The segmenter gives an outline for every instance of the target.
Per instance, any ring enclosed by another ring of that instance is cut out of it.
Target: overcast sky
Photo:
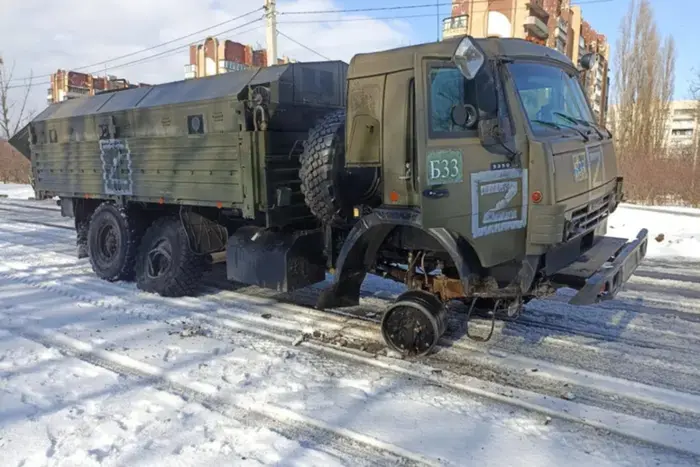
[[[50,74],[60,68],[75,69],[141,50],[214,25],[251,11],[258,6],[258,2],[182,0],[64,0],[57,2],[45,0],[0,0],[0,54],[8,65],[15,64],[13,85],[22,86],[30,72],[35,76],[30,96],[30,107],[37,112],[45,108]],[[279,30],[326,57],[348,61],[354,53],[377,50],[410,44],[413,25],[403,20],[347,21],[371,18],[360,14],[339,13],[319,15],[279,15]],[[184,65],[189,61],[187,45],[196,40],[203,40],[208,34],[263,47],[265,43],[264,21],[244,25],[262,15],[262,10],[245,18],[158,48],[113,62],[79,70],[99,74],[113,74],[133,82],[159,83],[184,79]],[[278,2],[279,12],[323,10],[347,8],[349,3],[329,0],[299,0],[294,2]],[[279,54],[305,61],[324,59],[280,35],[278,42]],[[180,47],[158,58],[114,68],[120,65]],[[13,97],[18,98],[25,88],[15,88]],[[242,25],[237,31],[223,32]]]

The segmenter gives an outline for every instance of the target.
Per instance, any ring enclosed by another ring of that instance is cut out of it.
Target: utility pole
[[[266,32],[267,60],[267,66],[277,65],[277,37],[276,14],[276,0],[265,0]]]
[[[440,0],[436,0],[436,17],[437,27],[436,34],[438,43],[441,39],[441,36],[440,31],[441,33],[440,10]]]

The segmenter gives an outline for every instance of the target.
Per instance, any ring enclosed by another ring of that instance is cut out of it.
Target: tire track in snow
[[[700,405],[698,397],[671,389],[659,388],[588,371],[502,351],[487,351],[481,346],[466,341],[456,342],[444,341],[445,350],[424,362],[451,368],[460,373],[537,391],[555,397],[561,397],[563,393],[585,389],[599,400],[589,400],[594,403],[611,398],[641,402],[663,410],[671,410],[675,416],[667,417],[670,422],[679,423],[674,414],[695,412]],[[144,301],[171,306],[185,306],[190,309],[217,313],[220,317],[246,321],[249,325],[273,327],[295,333],[320,331],[322,339],[328,341],[338,337],[357,341],[354,348],[361,348],[363,342],[375,348],[383,348],[376,322],[367,322],[299,306],[233,292],[224,291],[212,296],[179,298],[175,300],[146,294],[140,300],[118,284],[101,283],[95,284],[98,290],[90,300],[93,304],[104,305],[103,297],[118,295],[120,300],[126,299],[132,307],[143,306]],[[69,294],[76,299],[85,298],[85,292],[67,284],[62,270],[59,279],[64,279],[62,293],[69,293],[66,286],[75,291]],[[247,309],[243,312],[222,310],[233,303],[245,304]],[[275,312],[264,318],[270,305],[275,307]],[[618,407],[620,403],[610,404],[599,403],[604,407]]]
[[[579,423],[614,433],[632,439],[694,455],[700,455],[700,448],[695,441],[700,435],[700,431],[692,429],[662,424],[655,421],[613,412],[564,400],[556,399],[529,391],[507,387],[470,377],[465,377],[445,372],[440,375],[436,375],[433,368],[417,363],[406,363],[376,356],[369,356],[365,353],[331,346],[322,342],[312,341],[301,341],[299,345],[320,352],[372,366],[446,387],[476,396],[484,397],[502,403],[537,412],[571,422]],[[194,318],[196,322],[207,324],[210,326],[246,332],[257,336],[290,344],[297,340],[298,328],[288,328],[286,333],[279,330],[265,318],[257,317],[248,317],[248,321],[233,319],[229,311],[223,316],[213,317],[201,312],[191,311],[178,316]],[[79,293],[75,294],[42,285],[26,277],[14,279],[33,286],[69,296],[96,306],[107,307],[129,313],[129,309],[121,306],[102,304]],[[0,274],[9,279],[13,278],[7,274]],[[179,300],[165,299],[169,302],[178,302]]]
[[[42,203],[42,201],[32,200],[27,200],[26,202],[6,201],[0,198],[0,206],[8,206],[17,207],[30,210],[36,210],[52,212],[56,212],[60,214],[61,210],[60,207],[54,204],[49,206],[47,202],[45,206],[40,206],[36,204]],[[53,200],[52,203],[56,203]]]
[[[655,303],[649,302],[649,306],[633,304],[624,298],[627,292],[623,291],[622,296],[613,302],[604,303],[594,309],[599,310],[605,310],[611,313],[618,311],[623,311],[637,315],[655,315],[676,316],[684,320],[700,324],[700,306],[695,305],[694,301],[685,301],[679,305],[689,306],[699,311],[691,312],[673,309],[654,309]],[[619,342],[627,339],[626,343],[637,346],[648,347],[648,342],[602,332],[598,332],[590,328],[581,331],[576,327],[569,327],[560,323],[549,327],[547,323],[536,322],[525,317],[521,323],[530,322],[533,327],[598,339],[602,341],[614,339]],[[46,222],[42,222],[31,219],[7,219],[29,225],[33,224],[51,228],[73,231],[74,227],[67,225],[58,225]],[[290,298],[278,298],[278,300],[297,304],[301,301],[308,301],[311,297],[304,291],[295,291]],[[377,300],[377,306],[386,306],[390,301],[376,298],[363,289],[360,296],[366,300],[371,298]],[[674,346],[665,342],[665,348],[682,352],[686,352],[687,346]],[[561,302],[563,307],[567,303],[561,297],[552,297],[546,300],[551,303]],[[208,285],[225,289],[230,283],[222,284],[218,282],[209,281]],[[483,320],[475,319],[474,324],[476,328],[483,324]],[[57,234],[52,234],[52,238],[68,238]],[[659,305],[668,304],[668,299],[659,301]],[[266,291],[260,291],[259,295],[265,295]],[[498,323],[497,328],[502,327],[504,323]],[[634,275],[630,281],[635,282]],[[69,241],[75,242],[72,236]],[[299,296],[303,300],[295,300]],[[332,312],[338,313],[339,309]],[[653,332],[653,327],[648,330]]]
[[[384,459],[379,465],[387,465],[383,462],[399,465],[444,465],[439,460],[426,457],[372,437],[318,420],[269,403],[251,402],[222,397],[217,394],[217,388],[212,385],[189,380],[170,373],[158,366],[131,358],[122,354],[98,348],[91,344],[68,336],[62,333],[31,325],[14,326],[5,324],[3,328],[12,333],[48,347],[59,349],[69,355],[119,374],[145,379],[155,384],[158,388],[198,403],[208,409],[232,418],[248,427],[256,427],[262,425],[279,432],[291,439],[308,439],[318,443],[321,447],[327,445],[346,454],[349,458],[368,459]]]
[[[460,365],[459,373],[542,392],[558,398],[565,392],[581,388],[593,393],[588,400],[595,404],[600,397],[600,393],[613,395],[616,399],[620,398],[642,402],[664,410],[669,409],[675,413],[691,412],[697,401],[693,395],[669,389],[659,388],[592,372],[549,363],[541,359],[534,359],[501,352],[496,355],[491,354],[482,347],[466,342],[448,341],[444,343],[463,352],[448,352],[449,360],[444,360],[439,356],[427,362],[455,369],[455,365]],[[191,304],[195,308],[214,310],[218,307],[230,305],[226,299],[236,302],[245,302],[250,307],[246,312],[237,314],[234,319],[251,321],[251,314],[258,315],[251,324],[260,325],[260,315],[264,314],[265,306],[271,305],[289,312],[276,317],[278,327],[297,332],[319,330],[323,332],[326,339],[335,335],[367,342],[375,346],[384,347],[378,338],[378,330],[375,323],[368,323],[294,305],[284,304],[274,300],[247,296],[236,292],[225,291],[205,298],[186,298],[165,302],[171,305]],[[104,290],[104,294],[125,293],[125,289],[116,284],[100,283],[99,287]],[[600,403],[602,407],[619,407],[620,404]],[[162,302],[162,297],[149,297],[150,301]],[[79,289],[72,297],[81,298]],[[676,423],[675,416],[666,418]],[[532,372],[533,367],[538,373]]]
[[[621,347],[617,350],[628,350],[624,345],[631,345],[647,349],[661,348],[675,352],[686,352],[694,347],[686,344],[675,346],[665,342],[658,345],[659,339],[653,339],[643,340],[617,335],[612,335],[606,332],[597,332],[589,328],[596,323],[589,323],[584,330],[580,330],[580,326],[567,326],[560,324],[562,320],[557,316],[552,316],[557,319],[558,323],[553,325],[535,321],[533,316],[526,315],[521,318],[522,322],[503,322],[497,323],[497,331],[503,334],[503,330],[507,327],[520,329],[530,333],[535,332],[539,327],[541,335],[547,338],[547,344],[559,345],[570,350],[574,348],[583,346],[591,351],[596,347],[582,342],[572,342],[565,336],[548,336],[540,330],[548,330],[571,335],[572,337],[581,336],[607,342],[612,346]],[[443,340],[443,344],[460,348],[474,349],[473,345],[458,338],[452,338],[448,333]],[[297,299],[304,294],[304,300],[308,300],[314,294],[302,291],[295,294],[293,298]],[[485,327],[485,323],[479,319],[470,323],[477,329]],[[543,321],[548,321],[548,310],[541,311],[537,310],[537,314],[541,315],[544,313]],[[347,311],[329,310],[323,314],[333,313],[347,315]],[[371,299],[376,301],[378,305],[384,306],[389,302],[372,297]],[[285,303],[299,304],[299,300],[283,299]],[[230,286],[230,282],[223,284],[215,284],[221,287]],[[363,299],[369,298],[367,292],[363,291]],[[495,342],[494,347],[500,348],[502,344]],[[532,326],[528,329],[526,324],[531,322]],[[651,327],[650,331],[661,332]],[[369,321],[378,321],[373,318],[368,318]],[[240,299],[244,295],[236,295]],[[487,346],[478,346],[482,349]],[[64,238],[61,234],[58,238]],[[500,337],[497,335],[495,341]],[[274,298],[279,301],[279,297]],[[565,324],[569,324],[567,319]]]
[[[441,343],[451,350],[445,353],[450,359],[438,357],[427,362],[455,369],[455,365],[461,365],[460,372],[494,381],[538,391],[557,397],[570,390],[584,389],[589,392],[587,401],[605,407],[624,410],[618,402],[600,401],[602,394],[614,395],[615,399],[622,398],[650,404],[662,410],[669,409],[676,413],[693,412],[696,396],[670,388],[660,388],[585,370],[549,363],[541,358],[534,358],[508,352],[501,344],[492,345],[497,349],[495,356],[492,348],[452,339],[448,334]],[[342,335],[384,347],[378,338],[377,319],[368,317],[369,324],[359,320],[349,320],[346,312],[330,310],[322,312],[284,301],[291,306],[288,315],[275,317],[280,320],[292,321],[285,324],[294,329],[319,329],[331,335]],[[532,326],[609,341],[620,347],[619,352],[630,351],[623,346],[627,344],[650,348],[663,348],[675,352],[688,352],[686,347],[649,344],[644,341],[617,336],[613,341],[609,334],[578,330],[564,326],[543,324],[532,320]],[[244,301],[254,308],[274,304],[276,308],[284,307],[278,299],[265,299],[235,292],[217,290],[217,295],[205,298],[213,303],[205,304],[207,309],[230,305],[226,299],[236,302]],[[600,350],[596,346],[549,336],[547,342],[569,347],[570,352],[575,353],[577,348],[587,348],[592,352]],[[104,284],[106,294],[125,290],[119,286]],[[500,330],[507,325],[524,327],[528,324],[512,323],[499,323]],[[340,316],[344,325],[330,324],[334,316]],[[698,373],[688,369],[687,376],[700,377]],[[203,304],[201,298],[192,298],[194,304]],[[684,424],[673,417],[668,417],[667,421]],[[246,319],[251,309],[236,319]],[[526,370],[524,365],[537,370],[536,374]],[[477,321],[475,327],[483,327],[485,323]],[[604,355],[613,361],[615,353]],[[179,299],[178,304],[185,303],[188,299]],[[523,320],[529,322],[531,318],[526,315]],[[630,413],[645,415],[643,411]],[[627,391],[619,391],[627,386]]]

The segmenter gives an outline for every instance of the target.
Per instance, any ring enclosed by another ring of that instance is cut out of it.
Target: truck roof
[[[349,79],[413,69],[415,62],[415,55],[434,55],[438,57],[451,57],[460,42],[464,37],[468,37],[482,48],[487,58],[493,58],[501,56],[516,58],[541,58],[545,57],[556,60],[572,67],[575,66],[567,56],[554,49],[517,38],[474,38],[470,36],[459,36],[441,41],[396,48],[383,51],[358,54],[352,58],[348,72]]]
[[[246,87],[283,81],[287,86],[289,92],[303,93],[300,85],[304,70],[321,70],[333,72],[344,80],[347,63],[338,60],[334,61],[303,62],[283,64],[266,67],[257,67],[194,79],[188,79],[142,87],[138,87],[111,92],[101,93],[51,104],[35,117],[31,122],[38,122],[57,119],[118,112],[128,110],[205,101],[230,96],[235,99]]]

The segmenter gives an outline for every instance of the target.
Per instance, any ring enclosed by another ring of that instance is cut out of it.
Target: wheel
[[[447,312],[442,302],[433,294],[420,290],[406,292],[398,297],[393,305],[388,307],[383,316],[381,324],[381,330],[385,343],[394,350],[406,356],[423,356],[429,353],[437,344],[446,329]]]
[[[187,233],[180,219],[176,217],[165,217],[157,220],[148,228],[139,247],[136,264],[136,280],[137,286],[140,290],[170,297],[176,297],[194,295],[197,291],[201,282],[201,278],[207,267],[207,263],[203,255],[199,255],[191,250]]]
[[[299,174],[301,181],[300,189],[311,212],[324,224],[331,224],[338,219],[338,213],[342,208],[338,189],[341,185],[341,180],[345,157],[345,110],[340,110],[331,113],[322,118],[316,126],[310,130],[303,153],[300,158],[301,167]]]
[[[137,214],[132,210],[106,202],[99,205],[92,214],[88,229],[86,242],[89,259],[93,270],[97,276],[104,280],[110,281],[129,280],[133,279],[134,269],[138,246],[141,236],[141,230]]]

